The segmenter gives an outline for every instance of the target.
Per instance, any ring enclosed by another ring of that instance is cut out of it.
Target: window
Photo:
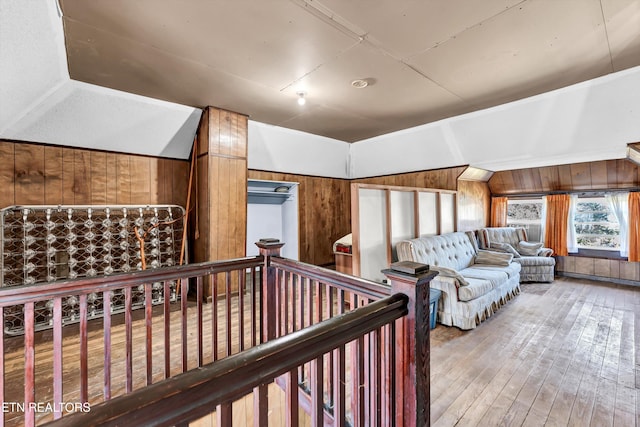
[[[620,233],[620,227],[618,221],[607,200],[603,197],[593,197],[591,198],[580,198],[577,200],[574,221],[578,248],[587,249],[610,250],[620,250],[620,245],[619,239]]]
[[[543,201],[541,197],[536,199],[509,199],[507,206],[507,225],[514,227],[523,227],[527,230],[528,240],[532,242],[541,242],[541,237],[543,214]]]

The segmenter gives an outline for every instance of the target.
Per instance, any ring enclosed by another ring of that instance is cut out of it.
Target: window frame
[[[576,234],[576,242],[578,250],[578,255],[584,254],[583,256],[601,257],[606,254],[609,253],[616,257],[620,258],[620,251],[619,246],[610,248],[598,246],[598,247],[580,245],[577,241],[580,235],[585,235],[585,233],[578,233],[577,228],[578,224],[586,224],[583,222],[578,222],[575,217],[579,214],[578,207],[579,203],[597,203],[605,205],[608,209],[607,213],[616,216],[608,205],[608,201],[604,195],[590,195],[585,197],[578,197],[576,204],[576,209],[573,220]],[[615,223],[608,221],[598,221],[586,222],[586,223],[597,224],[617,224],[619,228],[619,222],[618,224],[617,219]],[[618,230],[618,239],[619,237],[619,229]]]

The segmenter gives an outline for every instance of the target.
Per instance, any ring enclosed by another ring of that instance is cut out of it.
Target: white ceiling
[[[202,106],[212,105],[250,115],[249,164],[251,168],[346,178],[352,178],[468,164],[481,168],[497,170],[623,157],[627,143],[640,141],[640,67],[630,68],[640,64],[640,0],[466,0],[400,1],[272,0],[266,1],[152,0],[96,2],[62,0],[62,10],[49,0],[0,0],[0,138],[57,144],[187,159]],[[368,78],[372,84],[361,90],[350,87],[353,78]],[[295,101],[298,89],[308,92],[308,104],[300,108]]]

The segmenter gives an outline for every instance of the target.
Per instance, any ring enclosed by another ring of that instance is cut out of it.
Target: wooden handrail
[[[342,290],[355,293],[361,296],[367,297],[374,300],[384,298],[390,295],[390,286],[374,282],[369,280],[320,267],[293,260],[277,257],[272,257],[271,262],[273,266],[311,279],[316,280]]]
[[[38,283],[30,285],[13,286],[0,288],[0,308],[13,305],[40,301],[68,295],[78,295],[86,293],[97,292],[155,282],[162,282],[231,271],[260,266],[263,261],[263,256],[256,256],[222,261],[206,262],[124,273],[120,273],[98,278],[94,277],[69,280],[47,283]]]
[[[372,331],[395,321],[408,313],[408,296],[401,294],[395,294],[307,328],[273,340],[219,361],[162,381],[125,396],[118,397],[93,407],[90,412],[79,412],[46,424],[50,426],[123,425],[145,425],[168,426],[178,423],[182,425],[210,413],[218,405],[238,398],[252,391],[254,387],[264,384],[295,368]]]

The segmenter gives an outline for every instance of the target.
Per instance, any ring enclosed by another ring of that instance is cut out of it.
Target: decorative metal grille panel
[[[0,210],[1,242],[1,286],[6,287],[85,277],[106,276],[117,273],[153,268],[176,265],[179,261],[183,230],[184,208],[175,205],[155,206],[74,206],[12,206]],[[22,306],[16,306],[5,309],[4,330],[9,333],[23,333]],[[43,329],[50,326],[54,304],[50,301],[36,306],[36,329]],[[63,302],[63,322],[68,323],[78,321],[78,297],[68,297]],[[102,294],[92,294],[88,296],[89,318],[100,316],[102,312]],[[124,307],[124,292],[114,292],[112,299],[112,312],[122,311]],[[158,283],[153,286],[153,303],[161,303],[164,298],[162,285]],[[133,304],[141,307],[144,303],[143,287],[133,291]],[[172,283],[170,299],[176,300],[175,285]],[[142,250],[140,240],[136,236],[136,231],[143,241]]]

